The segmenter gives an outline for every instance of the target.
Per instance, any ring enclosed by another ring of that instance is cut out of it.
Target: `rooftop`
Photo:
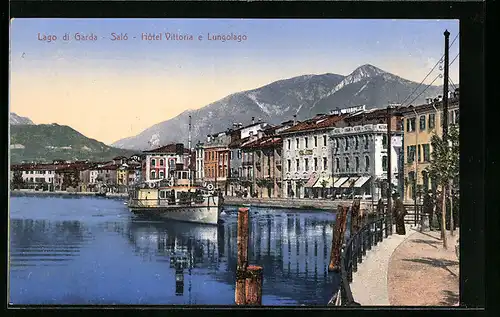
[[[346,115],[321,115],[298,123],[294,126],[281,132],[281,134],[298,133],[298,132],[311,131],[321,129],[332,128],[336,126],[336,123],[343,119]]]

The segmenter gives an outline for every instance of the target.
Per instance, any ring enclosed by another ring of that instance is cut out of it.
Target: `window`
[[[418,145],[417,151],[418,153],[418,162],[422,161],[421,160],[421,145]]]
[[[336,171],[339,171],[340,169],[340,162],[339,158],[336,158],[335,161]]]
[[[383,135],[382,138],[382,147],[383,149],[387,149],[388,144],[387,139],[387,135]]]
[[[287,171],[290,172],[291,172],[291,160],[289,160],[291,159],[287,160]]]
[[[386,155],[385,154],[382,158],[382,169],[385,173],[387,171],[388,159]]]
[[[458,110],[454,110],[454,124],[458,125],[459,123],[459,110],[457,109]]]
[[[296,149],[299,149],[299,138],[296,138]]]
[[[359,148],[359,138],[357,135],[355,138],[355,149],[358,150]]]
[[[308,166],[309,168],[308,163],[308,158],[305,158],[304,161],[305,172],[306,171],[310,170],[309,169]]]
[[[164,179],[164,171],[160,171],[159,173],[159,177],[160,179]]]
[[[298,172],[300,169],[300,164],[299,159],[296,159],[296,171]]]
[[[238,149],[237,154],[238,159],[241,159],[242,157],[242,153],[240,149],[239,151]]]
[[[336,150],[338,150],[339,146],[339,141],[336,137],[334,140],[334,145]]]
[[[317,136],[314,136],[314,147],[317,147],[318,145],[318,141]]]
[[[328,162],[326,157],[324,157],[323,160],[323,170],[327,170],[327,162]]]
[[[359,158],[357,157],[355,157],[355,166],[357,172],[359,169]]]
[[[414,132],[415,130],[415,120],[417,119],[413,118],[408,118],[407,120],[406,118],[407,124],[407,132]]]
[[[419,121],[420,131],[424,131],[426,127],[426,117],[427,116],[424,115],[420,116]]]
[[[155,159],[151,159],[151,166],[156,166],[156,160]]]
[[[306,136],[304,139],[305,144],[305,148],[308,148],[308,139]]]
[[[428,144],[424,144],[422,145],[423,149],[423,158],[424,162],[430,162],[430,145]]]
[[[370,165],[370,160],[368,156],[365,156],[365,171],[369,171]]]
[[[369,139],[368,135],[365,135],[364,140],[365,138],[364,143],[364,149],[367,150],[369,145]]]
[[[323,135],[323,146],[325,146],[326,148],[327,144],[327,136],[325,135]]]
[[[428,128],[430,129],[434,129],[435,127],[435,114],[429,114],[428,123]]]
[[[407,163],[411,163],[414,162],[415,158],[415,153],[416,147],[414,146],[407,146]]]
[[[318,159],[316,158],[314,158],[314,171],[317,171],[318,169]]]
[[[349,159],[347,156],[345,159],[345,165],[346,171],[349,171],[350,166],[349,165],[350,161],[349,163]]]
[[[164,160],[162,159],[159,160],[160,166],[164,166]]]
[[[156,173],[153,169],[153,171],[151,171],[151,179],[155,179],[156,177]]]
[[[204,154],[205,160],[208,160],[208,152],[205,152]]]
[[[162,199],[166,198],[165,191],[160,191],[160,198]]]
[[[345,140],[345,151],[349,150],[349,138],[347,137],[343,140]]]
[[[292,149],[291,148],[291,140],[287,140],[288,146],[288,150]]]

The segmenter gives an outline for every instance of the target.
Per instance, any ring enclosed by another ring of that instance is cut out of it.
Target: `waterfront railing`
[[[358,268],[358,264],[362,263],[364,257],[368,251],[386,238],[392,234],[392,219],[386,213],[376,216],[376,219],[368,222],[358,231],[354,233],[350,233],[350,237],[342,247],[340,263],[340,269],[341,281],[339,291],[331,300],[330,304],[341,306],[359,306],[360,304],[355,301],[350,286],[353,279],[353,272],[357,272]]]

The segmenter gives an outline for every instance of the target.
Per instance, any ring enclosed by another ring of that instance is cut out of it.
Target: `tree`
[[[450,125],[448,133],[448,141],[446,144],[443,139],[437,135],[433,135],[431,139],[432,150],[431,159],[431,163],[427,170],[431,179],[435,180],[437,185],[441,186],[441,192],[445,198],[448,190],[456,191],[459,187],[459,128],[455,125]],[[444,247],[447,249],[445,232],[446,226],[446,200],[443,200],[442,217],[442,234]],[[453,212],[450,212],[450,229],[453,235]],[[450,196],[450,206],[453,206],[452,200],[454,196]]]
[[[24,187],[24,180],[22,177],[22,172],[20,171],[14,171],[12,181],[12,189],[20,189]]]
[[[72,187],[77,189],[80,183],[80,174],[78,170],[76,169],[75,169],[72,174]]]
[[[61,190],[66,190],[67,188],[72,186],[72,178],[70,174],[71,173],[65,172],[64,171],[62,183]]]

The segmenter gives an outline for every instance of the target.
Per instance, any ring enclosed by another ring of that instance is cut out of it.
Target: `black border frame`
[[[460,222],[461,226],[460,265],[460,301],[465,307],[452,309],[456,311],[481,312],[486,305],[485,296],[485,214],[481,211],[486,210],[485,191],[493,189],[485,186],[486,133],[485,124],[485,40],[484,36],[485,18],[485,2],[393,2],[389,1],[377,2],[368,1],[350,2],[345,1],[325,2],[301,2],[297,1],[277,2],[221,2],[111,1],[107,2],[87,1],[12,1],[10,5],[10,17],[23,18],[171,18],[353,18],[446,19],[460,19],[460,76],[461,96],[461,203]],[[170,309],[169,313],[185,310],[189,312],[205,308],[209,308],[218,314],[238,310],[237,314],[254,310],[225,306],[215,307],[169,306],[117,306],[114,311],[118,308],[131,308]],[[297,310],[323,311],[328,314],[330,310],[340,310],[332,313],[336,314],[347,309],[339,308],[291,307],[264,307],[255,310],[284,310],[288,313]],[[2,159],[4,168],[0,171],[2,179],[1,184],[8,184],[8,145],[5,145]],[[390,307],[376,309],[372,314],[388,310],[404,310],[410,314],[414,309]],[[7,187],[0,186],[2,196],[8,201]],[[441,315],[448,313],[450,309],[435,308],[436,312]],[[44,308],[49,306],[16,306],[8,308]],[[80,308],[110,308],[110,306],[73,306]],[[8,70],[9,62],[8,57],[3,59],[7,66],[0,69]],[[8,89],[5,94],[4,104],[8,104]],[[1,114],[7,116],[3,122],[8,122],[8,110]],[[8,135],[8,125],[4,129],[3,135]],[[8,45],[7,38],[2,36],[3,43]],[[8,25],[1,30],[8,34]],[[67,309],[72,306],[54,307]],[[493,198],[499,193],[491,192]],[[8,72],[4,76],[8,80]]]

